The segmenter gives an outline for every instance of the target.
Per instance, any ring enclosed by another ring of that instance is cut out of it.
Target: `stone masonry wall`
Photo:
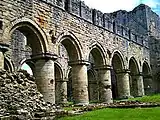
[[[112,14],[103,13],[100,11],[95,9],[91,9],[87,6],[82,1],[76,0],[16,0],[2,0],[0,7],[0,43],[10,44],[10,31],[16,27],[21,27],[21,25],[33,24],[36,28],[37,31],[42,31],[39,33],[43,33],[44,43],[39,43],[46,47],[46,51],[41,52],[53,53],[58,55],[58,59],[56,62],[60,63],[63,67],[64,78],[67,77],[68,68],[68,64],[69,58],[65,57],[67,54],[65,48],[61,47],[61,50],[60,47],[62,38],[67,36],[71,36],[76,44],[75,46],[77,47],[81,54],[80,59],[85,61],[89,61],[89,56],[90,52],[94,47],[94,45],[98,45],[104,53],[105,60],[105,64],[111,66],[111,62],[115,51],[117,51],[121,54],[122,60],[124,63],[124,69],[129,69],[129,61],[131,57],[134,57],[137,63],[140,72],[142,72],[142,65],[145,60],[150,66],[150,59],[148,45],[148,40],[147,36],[141,33],[137,34],[138,33],[131,29],[133,28],[126,25],[121,24],[113,18]],[[24,35],[32,34],[26,31],[22,27],[21,31],[25,33]],[[141,29],[146,30],[142,27],[138,25],[137,29]],[[58,52],[65,51],[63,55]],[[17,59],[15,55],[15,58],[12,57],[12,59]]]

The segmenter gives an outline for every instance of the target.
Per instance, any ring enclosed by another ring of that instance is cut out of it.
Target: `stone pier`
[[[88,88],[88,83],[87,68],[87,63],[82,61],[75,61],[77,62],[72,62],[68,63],[72,66],[72,78],[73,94],[73,100],[75,104],[84,105],[89,104]]]
[[[56,80],[56,103],[60,104],[64,104],[67,103],[67,80],[62,80],[64,79],[60,80]]]
[[[35,76],[36,82],[38,89],[42,94],[46,102],[49,102],[54,104],[55,102],[55,85],[54,70],[54,61],[50,59],[48,59],[42,58],[44,59],[37,60],[35,64],[35,70],[34,74]]]
[[[137,80],[138,86],[138,96],[144,96],[144,83],[142,82],[144,82],[142,73],[141,72],[138,76],[137,74],[137,78],[138,82]]]
[[[99,68],[97,68],[98,74],[99,89],[100,95],[100,102],[108,103],[112,103],[113,102],[112,98],[111,83],[111,70],[110,72],[111,68],[110,66],[103,66]]]
[[[129,77],[129,71],[128,70],[125,70],[121,71],[115,71],[117,72],[116,76],[117,74],[117,79],[118,83],[117,81],[118,93],[118,97],[122,99],[122,98],[126,98],[130,97],[130,92]]]

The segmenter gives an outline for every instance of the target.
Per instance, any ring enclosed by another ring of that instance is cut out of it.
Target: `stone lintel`
[[[108,65],[104,65],[100,66],[96,66],[95,69],[96,70],[112,70],[113,69],[112,66]]]
[[[67,63],[71,66],[78,65],[89,65],[89,62],[84,60],[78,60],[76,61],[69,61],[69,63]]]
[[[44,59],[48,60],[49,59],[56,60],[58,57],[58,55],[53,53],[45,52],[47,53],[42,53],[34,55],[31,56],[32,60]]]
[[[120,70],[122,69],[119,69],[115,70],[117,74],[128,73],[130,73],[130,70],[128,69],[124,69]]]

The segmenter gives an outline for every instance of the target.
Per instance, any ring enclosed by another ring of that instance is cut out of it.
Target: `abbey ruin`
[[[72,101],[76,104],[89,104],[89,102],[99,102],[110,103],[115,99],[120,99],[140,96],[152,94],[160,92],[160,27],[160,19],[158,15],[151,10],[151,8],[143,4],[139,5],[131,11],[120,10],[112,13],[103,13],[98,10],[89,8],[83,1],[77,0],[0,0],[0,68],[5,69],[12,72],[21,69],[21,66],[25,63],[29,65],[32,70],[38,89],[43,95],[45,101],[58,104]]]

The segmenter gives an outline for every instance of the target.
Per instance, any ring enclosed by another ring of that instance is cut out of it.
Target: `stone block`
[[[81,17],[90,22],[92,22],[92,9],[91,9],[86,5],[85,4],[82,0],[80,3],[81,7]]]
[[[104,27],[102,26],[104,26],[103,23],[104,25],[103,18],[103,13],[101,11],[94,9],[93,10],[93,23],[96,25]]]
[[[116,33],[119,35],[123,36],[123,29],[121,25],[116,25],[118,24],[115,25],[116,29]]]
[[[113,23],[111,19],[110,18],[107,13],[104,13],[103,17],[104,19],[104,28],[106,28],[108,30],[113,32]]]
[[[123,31],[123,36],[128,39],[130,38],[130,35],[129,28],[126,27],[122,27]]]
[[[80,0],[68,0],[67,5],[68,5],[67,9],[68,7],[69,12],[75,15],[80,16]]]

